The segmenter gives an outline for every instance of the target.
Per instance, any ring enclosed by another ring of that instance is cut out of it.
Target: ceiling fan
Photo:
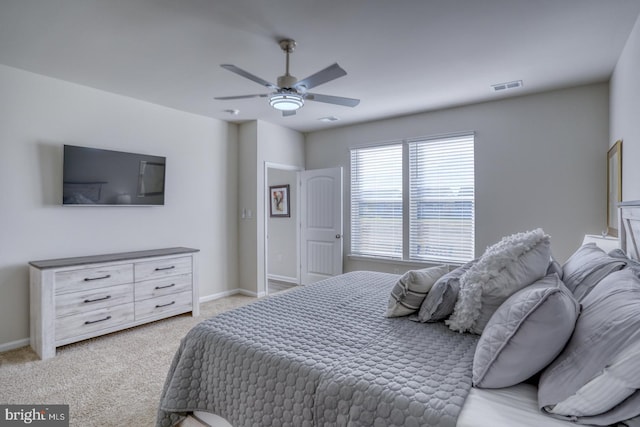
[[[268,98],[271,106],[282,111],[283,116],[290,116],[295,115],[297,110],[304,105],[305,100],[320,102],[351,107],[357,106],[361,100],[357,99],[306,92],[315,87],[346,75],[346,71],[336,63],[300,81],[289,73],[289,55],[295,50],[296,42],[290,39],[279,40],[279,45],[286,55],[286,67],[285,74],[277,78],[277,85],[264,80],[232,64],[221,64],[221,67],[273,90],[271,93],[220,97],[213,98],[219,100],[231,100],[251,98]]]

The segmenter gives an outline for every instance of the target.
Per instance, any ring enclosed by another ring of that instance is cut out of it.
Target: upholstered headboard
[[[620,247],[626,252],[628,257],[636,260],[640,260],[640,254],[638,246],[640,242],[640,200],[619,203],[619,227]]]

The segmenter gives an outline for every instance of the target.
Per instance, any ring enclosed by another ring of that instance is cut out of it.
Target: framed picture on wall
[[[618,225],[617,204],[622,201],[622,140],[618,140],[608,151],[607,178],[607,233],[612,236],[618,237]]]
[[[277,185],[269,187],[270,212],[270,217],[290,217],[289,184],[284,185]]]

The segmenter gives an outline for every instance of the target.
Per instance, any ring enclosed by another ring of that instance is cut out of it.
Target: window
[[[351,149],[351,254],[356,255],[427,261],[450,262],[465,262],[474,258],[474,211],[474,134],[464,134],[455,136],[419,139],[375,147]]]
[[[409,157],[409,186],[410,204],[409,227],[409,250],[411,259],[466,262],[474,258],[474,139],[472,135],[442,139],[413,141],[408,143]]]
[[[402,258],[403,250],[402,244],[403,224],[402,194],[403,180],[402,170],[403,154],[401,143],[385,146],[357,149],[351,150],[351,253],[357,255]]]

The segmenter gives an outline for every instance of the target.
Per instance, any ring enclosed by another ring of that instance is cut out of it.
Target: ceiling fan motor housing
[[[278,87],[285,89],[292,89],[297,82],[297,78],[291,75],[286,74],[288,75],[279,76],[277,80],[277,83]]]

